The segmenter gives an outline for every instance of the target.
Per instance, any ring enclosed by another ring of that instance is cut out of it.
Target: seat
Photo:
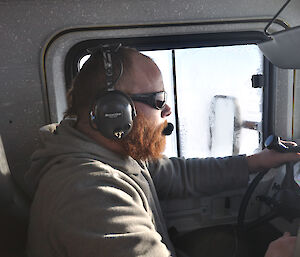
[[[27,228],[29,213],[29,201],[21,190],[17,185],[14,180],[9,168],[2,141],[1,134],[0,137],[0,256],[11,257],[25,257],[25,251]]]

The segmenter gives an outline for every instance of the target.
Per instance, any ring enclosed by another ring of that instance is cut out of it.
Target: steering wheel
[[[269,207],[269,212],[258,218],[257,219],[246,224],[245,219],[246,211],[251,197],[255,189],[264,176],[268,171],[268,170],[259,173],[253,180],[250,184],[242,200],[239,211],[238,218],[238,228],[240,232],[245,232],[277,217],[282,217],[290,221],[294,220],[295,218],[300,217],[300,188],[294,179],[294,162],[285,163],[286,167],[286,173],[281,186],[278,185],[274,188],[275,192],[272,197],[263,195],[258,196],[257,199],[265,204]],[[275,150],[279,152],[300,152],[300,146],[289,146],[281,142],[280,138],[272,135],[266,139],[265,144],[267,148]]]

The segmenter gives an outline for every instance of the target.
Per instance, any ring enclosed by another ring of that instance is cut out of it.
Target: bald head
[[[116,86],[116,88],[128,94],[136,94],[153,92],[153,84],[157,84],[157,83],[162,85],[162,78],[161,73],[159,69],[152,59],[138,52],[134,52],[129,56],[130,60],[130,68],[123,75],[120,79]]]

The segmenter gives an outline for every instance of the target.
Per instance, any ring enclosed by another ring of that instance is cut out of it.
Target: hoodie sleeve
[[[180,158],[170,158],[165,157],[158,161],[150,163],[148,167],[154,182],[160,200],[170,199],[206,196],[222,192],[227,190],[231,190],[241,188],[247,186],[249,176],[248,165],[245,156],[239,156],[220,158],[207,158],[203,159],[197,158],[190,159]]]
[[[73,177],[65,182],[57,181],[57,188],[46,189],[51,190],[51,194],[40,191],[37,195],[32,207],[32,213],[37,213],[36,221],[41,218],[41,223],[31,224],[29,234],[31,234],[29,243],[31,250],[32,256],[51,256],[94,257],[98,256],[113,257],[117,256],[128,257],[140,256],[151,257],[155,256],[164,257],[171,256],[170,252],[162,241],[161,235],[157,232],[152,221],[152,216],[147,210],[144,199],[136,189],[134,185],[117,176],[116,174],[97,172],[96,174],[90,173],[90,178],[86,178],[86,175]],[[40,201],[39,197],[48,199],[46,205],[44,200]],[[47,183],[47,176],[42,183]],[[44,186],[41,183],[39,190]],[[42,217],[48,214],[48,218]],[[80,183],[73,183],[76,181],[80,181]]]

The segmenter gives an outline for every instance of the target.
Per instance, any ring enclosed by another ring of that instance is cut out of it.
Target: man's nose
[[[161,117],[164,118],[170,115],[171,114],[171,110],[170,106],[166,104],[164,108],[161,113]]]

